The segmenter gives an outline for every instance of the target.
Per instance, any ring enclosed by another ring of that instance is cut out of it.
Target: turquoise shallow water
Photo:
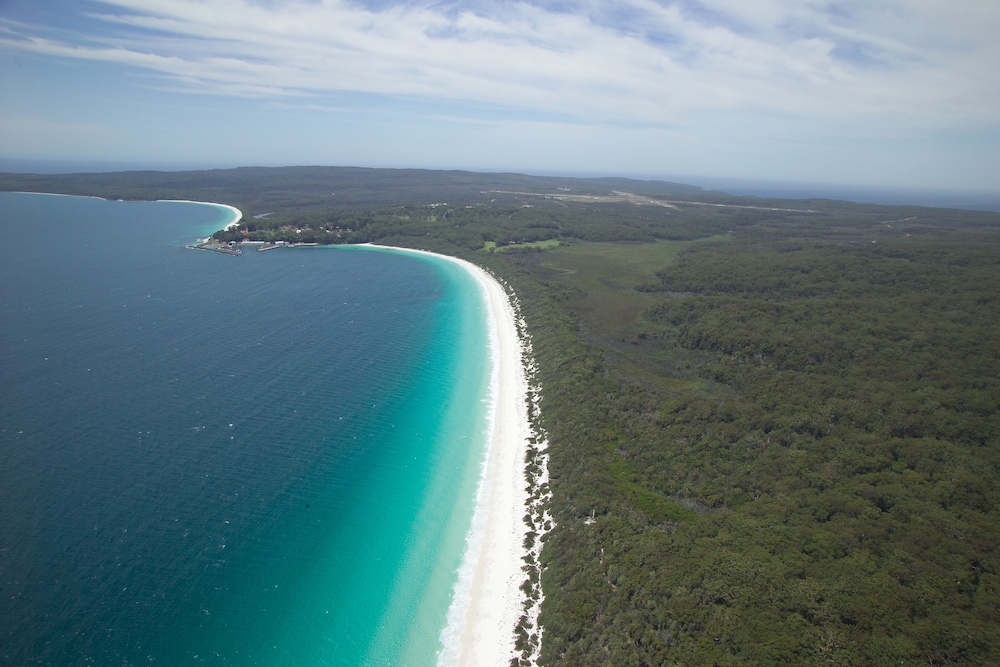
[[[247,254],[238,258],[185,249],[183,244],[229,222],[226,209],[182,203],[135,203],[0,193],[0,461],[0,664],[433,665],[469,520],[485,440],[489,366],[485,316],[476,285],[458,266],[433,258],[358,248],[312,248]]]

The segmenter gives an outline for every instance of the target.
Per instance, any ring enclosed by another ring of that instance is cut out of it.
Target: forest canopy
[[[553,527],[543,546],[542,662],[546,665],[1000,665],[1000,232],[1000,214],[816,200],[789,201],[730,196],[678,184],[620,179],[540,178],[513,174],[312,168],[60,175],[0,175],[0,188],[141,199],[184,198],[232,204],[245,213],[239,227],[215,235],[220,242],[252,239],[306,243],[377,243],[427,249],[468,258],[500,276],[517,294],[532,339],[542,385],[541,422],[549,437]]]

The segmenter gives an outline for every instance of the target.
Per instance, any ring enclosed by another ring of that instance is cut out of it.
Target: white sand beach
[[[521,569],[525,552],[523,544],[528,529],[522,518],[527,511],[526,479],[524,473],[527,445],[531,432],[527,409],[527,382],[522,361],[522,347],[516,327],[514,311],[502,286],[481,268],[463,261],[463,266],[475,276],[486,295],[494,331],[496,387],[497,395],[492,437],[478,499],[476,522],[473,535],[481,539],[481,544],[467,544],[466,564],[473,574],[462,626],[457,664],[461,666],[507,665],[514,654],[514,630],[521,614],[521,605],[524,595],[519,588],[525,576]]]
[[[73,195],[57,193],[37,192],[16,191],[12,191],[13,194],[39,195],[65,197],[72,197],[94,199],[104,201],[111,201],[101,197],[84,195]]]
[[[438,659],[439,666],[501,667],[508,665],[515,654],[515,628],[522,613],[525,594],[519,589],[525,578],[522,559],[527,552],[523,545],[528,529],[523,519],[528,509],[528,495],[526,490],[525,459],[532,431],[528,415],[528,380],[523,361],[524,346],[518,334],[515,311],[502,285],[482,268],[463,260],[435,254],[439,258],[458,263],[476,279],[487,303],[494,358],[492,381],[496,397],[492,436],[477,497],[477,507],[455,596],[448,614],[448,625],[442,636],[444,648]]]
[[[209,205],[226,208],[232,212],[234,216],[234,220],[225,226],[224,231],[238,226],[242,219],[243,215],[241,211],[235,207],[229,205],[211,202],[206,202],[187,200],[156,200],[162,202],[176,202]]]

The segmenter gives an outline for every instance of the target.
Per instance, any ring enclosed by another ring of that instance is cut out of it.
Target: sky
[[[541,2],[502,0],[101,0],[0,0],[0,159],[125,163],[141,166],[333,165],[657,177],[678,175],[892,187],[1000,191],[1000,3],[993,0],[556,0]]]

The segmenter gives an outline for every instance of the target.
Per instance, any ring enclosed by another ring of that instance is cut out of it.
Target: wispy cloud
[[[633,123],[670,125],[696,120],[705,114],[810,116],[832,127],[937,128],[996,125],[1000,86],[992,68],[1000,61],[1000,4],[975,0],[889,0],[810,2],[782,0],[627,0],[615,3],[569,0],[556,9],[528,2],[409,2],[376,6],[338,0],[290,0],[283,2],[239,0],[106,0],[91,19],[104,28],[91,34],[46,33],[43,27],[6,23],[0,37],[1,47],[65,58],[115,63],[162,76],[162,85],[188,92],[277,99],[285,103],[307,96],[309,104],[340,107],[322,100],[329,95],[347,92],[456,102],[557,115],[581,123]]]

